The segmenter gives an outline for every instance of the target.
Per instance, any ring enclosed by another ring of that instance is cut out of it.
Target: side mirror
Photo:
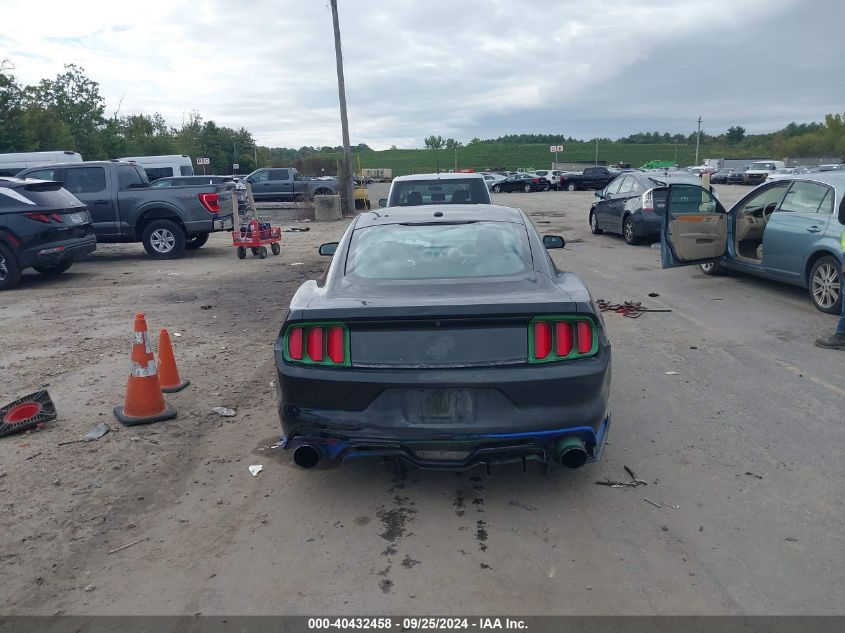
[[[599,198],[603,198],[604,196],[604,192],[603,190],[599,190],[594,193],[595,197]]]
[[[565,244],[565,240],[562,236],[550,235],[544,235],[543,238],[543,244],[546,249],[560,249],[564,248]]]
[[[333,256],[338,248],[338,242],[323,243],[319,248],[319,254],[322,256]]]
[[[378,206],[382,208],[386,207],[387,205],[387,199],[385,198],[380,198],[378,201]]]

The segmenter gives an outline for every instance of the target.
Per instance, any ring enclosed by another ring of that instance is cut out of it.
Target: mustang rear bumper
[[[287,364],[276,345],[277,385],[283,444],[289,450],[305,445],[317,448],[324,463],[335,464],[365,457],[397,458],[421,468],[444,469],[464,469],[481,464],[536,461],[553,463],[559,440],[576,437],[582,441],[588,462],[599,459],[609,428],[610,347],[602,345],[595,357],[554,363],[480,368],[412,369],[320,368]]]

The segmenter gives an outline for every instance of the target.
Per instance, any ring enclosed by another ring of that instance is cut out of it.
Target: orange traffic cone
[[[126,426],[156,422],[176,418],[177,411],[164,400],[148,335],[144,314],[137,313],[133,330],[130,373],[127,386],[125,404],[114,408],[114,415]]]
[[[168,393],[177,392],[187,387],[190,383],[189,379],[182,380],[179,374],[168,330],[161,328],[159,336],[159,346],[158,351],[160,383],[162,392]]]

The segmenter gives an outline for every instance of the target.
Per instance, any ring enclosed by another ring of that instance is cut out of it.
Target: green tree
[[[444,139],[440,136],[431,135],[424,140],[425,147],[428,149],[441,149],[444,147],[445,143]]]
[[[746,135],[746,131],[744,127],[740,126],[733,126],[728,129],[726,135],[726,139],[728,143],[735,144],[740,142],[744,140]]]

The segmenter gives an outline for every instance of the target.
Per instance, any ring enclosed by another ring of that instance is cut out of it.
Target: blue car
[[[727,211],[709,191],[692,184],[674,184],[653,190],[651,195],[665,200],[665,220],[662,227],[661,257],[664,268],[698,264],[704,273],[712,275],[724,274],[728,270],[735,270],[807,288],[815,307],[829,314],[840,314],[843,300],[841,238],[845,225],[845,173],[827,172],[785,177],[756,187]]]

